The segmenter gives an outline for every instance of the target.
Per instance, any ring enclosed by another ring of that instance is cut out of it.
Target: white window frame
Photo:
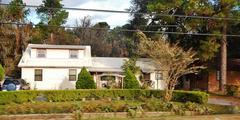
[[[38,49],[36,50],[37,56],[37,58],[46,58],[46,49]]]
[[[78,59],[79,57],[79,50],[69,50],[69,58],[72,59]],[[74,54],[75,54],[75,55],[74,56]]]
[[[70,81],[76,81],[77,77],[77,69],[69,69],[69,82]],[[70,79],[72,75],[73,76],[76,78],[73,80],[74,79]],[[74,73],[70,72],[73,71],[74,71]]]
[[[158,80],[163,80],[163,73],[161,72],[156,72],[155,75],[155,79]]]

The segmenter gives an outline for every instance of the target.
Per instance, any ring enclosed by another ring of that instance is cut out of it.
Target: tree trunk
[[[50,39],[50,43],[52,44],[56,43],[55,42],[54,38],[55,39],[54,37],[54,33],[52,31],[50,36],[51,38]]]
[[[224,24],[222,34],[223,34],[221,42],[221,60],[220,64],[221,62],[220,67],[220,79],[219,90],[223,92],[224,92],[224,85],[226,84],[227,78],[227,35],[226,37],[227,29],[227,24]]]
[[[164,95],[164,101],[167,102],[168,102],[172,99],[174,87],[176,86],[172,85],[172,83],[171,83],[166,87]]]
[[[21,27],[17,26],[15,32],[15,39],[16,39],[15,43],[16,47],[15,45],[15,51],[14,52],[16,53],[14,53],[16,57],[18,54],[20,49],[21,39],[20,28]]]

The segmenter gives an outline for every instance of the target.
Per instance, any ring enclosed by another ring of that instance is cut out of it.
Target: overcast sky
[[[129,14],[109,13],[97,12],[77,11],[69,11],[68,9],[69,15],[68,20],[66,24],[66,25],[71,26],[73,26],[75,23],[76,19],[80,19],[84,17],[85,16],[91,16],[92,19],[94,23],[99,22],[107,22],[111,27],[115,27],[117,25],[121,26],[122,25],[126,24],[127,22],[130,18]],[[129,8],[130,6],[130,1],[132,0],[63,0],[62,3],[63,5],[64,3],[64,7],[84,8],[93,9],[99,9],[118,10],[124,10]],[[28,5],[40,5],[42,2],[42,0],[22,0]],[[39,20],[35,12],[31,12],[28,18],[31,21],[38,24]],[[2,2],[7,3],[12,0],[2,0]]]

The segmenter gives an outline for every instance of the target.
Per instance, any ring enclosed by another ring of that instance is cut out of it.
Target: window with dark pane
[[[46,49],[37,49],[37,57],[40,58],[46,58]]]
[[[163,80],[163,73],[157,73],[155,74],[156,80]]]
[[[76,81],[76,77],[77,71],[76,69],[69,69],[69,81]]]
[[[35,81],[42,81],[42,69],[35,69]]]
[[[69,55],[70,53],[70,58],[75,59],[79,58],[78,57],[78,50],[70,50]]]

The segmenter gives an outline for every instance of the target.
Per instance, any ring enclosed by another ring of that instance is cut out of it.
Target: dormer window
[[[46,56],[46,49],[37,49],[37,57],[40,58],[45,58]]]
[[[78,57],[78,50],[70,50],[69,54],[70,52],[70,58],[73,59],[77,59]]]

